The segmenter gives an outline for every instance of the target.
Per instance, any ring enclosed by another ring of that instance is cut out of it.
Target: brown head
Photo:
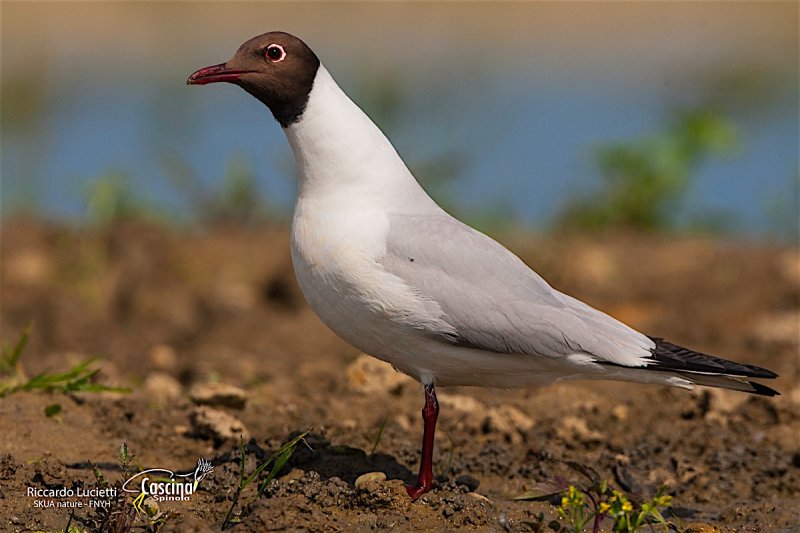
[[[218,82],[227,82],[237,84],[270,108],[275,118],[284,128],[297,121],[304,111],[320,62],[312,50],[302,40],[283,32],[270,32],[255,37],[242,44],[234,56],[225,63],[203,68],[193,73],[187,80],[188,85],[202,85]]]

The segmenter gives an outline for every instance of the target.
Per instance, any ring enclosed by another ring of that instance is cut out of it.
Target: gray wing
[[[644,366],[648,361],[654,344],[650,339],[607,315],[575,299],[557,291],[513,254],[494,240],[445,214],[437,215],[391,215],[386,254],[380,261],[384,268],[401,279],[421,295],[434,301],[442,308],[443,320],[456,331],[425,331],[443,341],[500,353],[516,353],[546,356],[586,354],[595,359],[628,366]]]

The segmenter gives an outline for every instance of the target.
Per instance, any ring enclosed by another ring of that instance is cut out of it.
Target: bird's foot
[[[405,486],[406,490],[410,497],[412,502],[417,500],[421,496],[426,493],[431,491],[436,486],[436,482],[432,480],[428,481],[420,482],[413,484],[406,484]]]

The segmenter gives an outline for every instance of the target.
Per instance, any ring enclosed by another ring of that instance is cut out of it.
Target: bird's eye
[[[272,44],[267,47],[265,54],[266,58],[272,62],[279,62],[285,59],[286,53],[283,47],[277,44]]]

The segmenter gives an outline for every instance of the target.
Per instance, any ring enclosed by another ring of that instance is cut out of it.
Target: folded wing
[[[422,297],[436,302],[442,311],[442,321],[453,327],[446,330],[431,329],[431,322],[423,326],[425,333],[444,342],[499,353],[527,354],[544,357],[568,357],[573,361],[612,367],[628,368],[636,372],[643,370],[668,372],[696,384],[727,388],[765,395],[774,395],[779,393],[746,378],[775,378],[775,373],[759,367],[741,364],[690,350],[657,338],[648,337],[578,300],[556,290],[512,253],[494,240],[445,214],[420,216],[391,215],[386,255],[380,261],[385,269],[402,280]]]
[[[550,357],[584,354],[596,360],[628,366],[645,366],[655,345],[652,340],[609,316],[577,300],[557,291],[513,254],[494,240],[445,214],[422,216],[391,215],[386,255],[380,260],[384,268],[401,279],[423,297],[432,299],[442,308],[444,321],[452,326],[456,332],[427,331],[431,336],[441,337],[443,341],[500,353],[516,353]]]

